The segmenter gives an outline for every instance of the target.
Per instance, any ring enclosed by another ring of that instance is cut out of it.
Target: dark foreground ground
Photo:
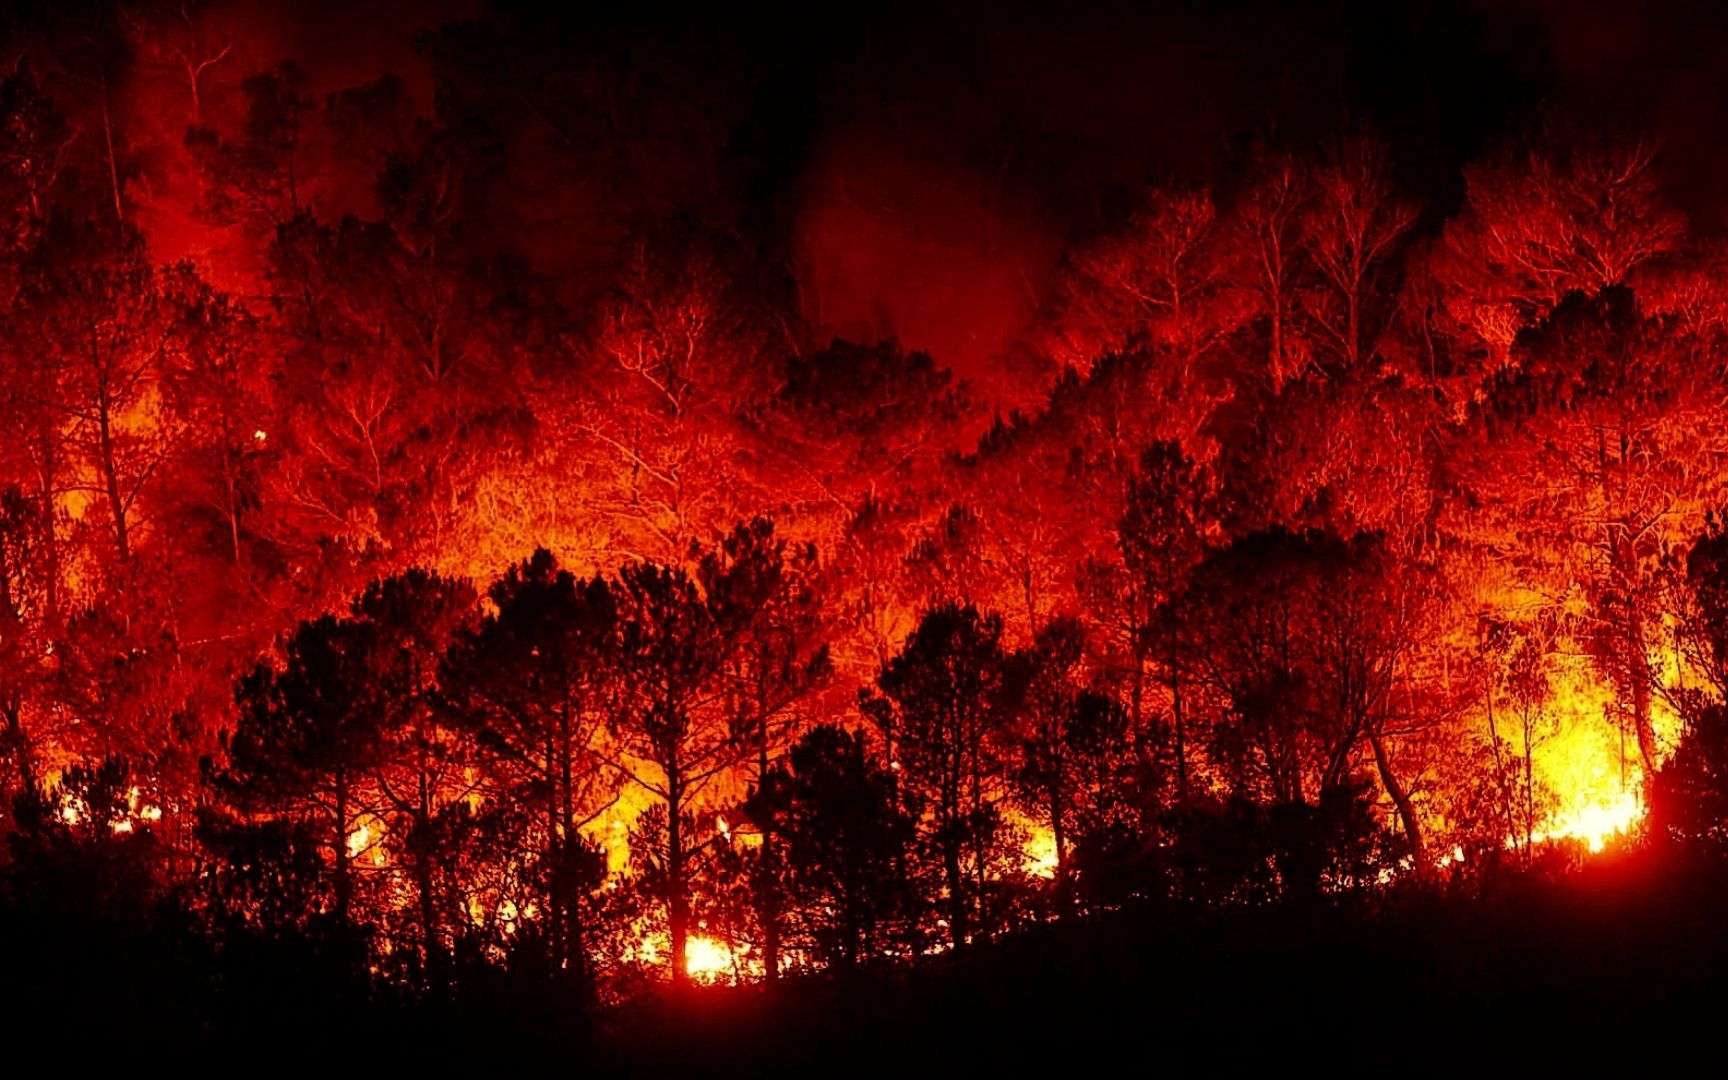
[[[1728,1066],[1728,892],[1719,876],[1656,869],[1638,859],[1609,859],[1557,881],[1512,883],[1484,899],[1424,895],[1381,900],[1369,909],[1128,912],[1097,922],[1051,926],[914,969],[788,982],[777,991],[713,989],[638,1002],[585,1025],[547,998],[503,983],[442,1009],[356,998],[306,977],[306,962],[263,953],[188,992],[184,942],[129,938],[111,927],[73,936],[66,925],[4,924],[6,1001],[0,1032],[14,1052],[34,1046],[76,1071],[100,1058],[155,1064],[183,1057],[195,1072],[273,1072],[298,1062],[329,1072],[474,1069],[491,1076],[524,1067],[566,1075],[972,1075],[1058,1069],[1131,1074],[1460,1076],[1649,1074],[1720,1076]]]
[[[1564,881],[1513,889],[1492,900],[1402,899],[1377,912],[1135,913],[1095,924],[1050,927],[914,973],[792,987],[773,1004],[756,995],[719,994],[678,1011],[666,1002],[626,1016],[618,1034],[636,1066],[658,1073],[707,1068],[744,1072],[792,1067],[817,1075],[826,1067],[881,1073],[1014,1073],[1023,1066],[1082,1065],[1131,1074],[1210,1074],[1444,1076],[1645,1074],[1659,1065],[1680,1066],[1675,1075],[1728,1075],[1728,893],[1700,880],[1647,876],[1640,866],[1604,864]]]

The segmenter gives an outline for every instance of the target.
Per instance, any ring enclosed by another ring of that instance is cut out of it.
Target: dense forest
[[[1268,955],[1325,968],[1330,945],[1368,934],[1363,979],[1454,997],[1495,983],[1432,942],[1570,958],[1576,979],[1688,952],[1565,901],[1585,881],[1678,936],[1728,844],[1728,248],[1654,129],[1531,101],[1415,134],[1401,114],[1171,118],[1169,133],[1213,123],[1202,152],[1096,167],[1086,148],[976,124],[944,167],[870,137],[824,138],[822,126],[908,73],[867,48],[765,65],[782,39],[490,9],[336,15],[262,4],[130,2],[0,15],[0,935],[38,1009],[159,1044],[295,1028],[314,1045],[372,1032],[523,1030],[585,1052],[623,1042],[660,1055],[661,1008],[724,1017],[793,1046],[906,1027],[918,1001],[965,997],[977,1026],[1034,970],[1049,1007],[1069,984],[1133,996],[1123,942],[1214,972],[1211,993],[1286,979]],[[792,982],[788,1008],[740,1019],[732,992]],[[1166,1017],[1195,1016],[1179,987],[1157,984]],[[1591,918],[1617,960],[1573,948]],[[1033,146],[1018,188],[990,179]],[[710,1030],[704,1053],[744,1053]]]

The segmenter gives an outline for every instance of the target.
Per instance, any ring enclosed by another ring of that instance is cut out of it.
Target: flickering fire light
[[[485,1020],[613,1037],[656,1008],[855,1012],[858,1024],[909,1032],[929,986],[998,988],[1030,1031],[1092,1021],[1085,993],[1104,986],[1169,1024],[1221,987],[1275,985],[1256,965],[1291,941],[1317,980],[1336,979],[1407,911],[1539,919],[1561,937],[1580,883],[1611,882],[1710,910],[1728,802],[1728,199],[1715,186],[1727,90],[1701,85],[1728,39],[1705,15],[1436,4],[1326,14],[1256,4],[860,13],[844,35],[756,11],[534,13],[532,5],[96,0],[62,9],[30,0],[0,18],[0,955],[66,932],[67,983],[116,988],[111,1001],[53,1009],[221,1035],[288,1002],[353,1002],[353,1031],[459,1033],[477,1001],[535,1002]],[[1329,984],[1321,1015],[1365,1017],[1385,998],[1477,1000],[1496,956],[1374,988]],[[1231,954],[1244,968],[1147,978],[1134,951]],[[1625,967],[1607,930],[1566,954],[1598,971]],[[1677,939],[1647,967],[1709,968],[1709,944]],[[175,989],[141,994],[102,957],[134,957]],[[1073,998],[1041,1011],[1010,991],[1027,972]],[[1286,1047],[1288,1024],[1241,1016],[1219,1027]],[[1556,1013],[1621,1016],[1639,989]]]

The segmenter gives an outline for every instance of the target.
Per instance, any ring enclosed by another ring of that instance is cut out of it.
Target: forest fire
[[[922,1031],[906,1012],[950,1006],[1105,1028],[1212,1023],[1283,1047],[1285,1026],[1404,1005],[1383,1030],[1408,1031],[1433,1000],[1476,1001],[1525,945],[1599,974],[1657,931],[1685,972],[1728,868],[1728,208],[1715,187],[1718,133],[1670,103],[1698,87],[1621,94],[1626,62],[1586,79],[1619,34],[1560,34],[1553,11],[1214,12],[875,14],[831,42],[764,15],[725,28],[637,13],[536,14],[528,5],[94,1],[0,12],[0,955],[63,983],[39,1010],[270,1046],[337,1029],[493,1044],[514,1024],[575,1061],[652,1062],[660,1007],[675,1035],[738,1023],[730,1049],[849,1019],[861,1032]],[[1617,875],[1662,886],[1606,915],[1551,899]],[[1630,15],[1642,39],[1685,53],[1669,23]]]
[[[693,982],[704,984],[739,981],[751,969],[731,948],[716,939],[698,934],[688,939],[684,971]],[[636,959],[646,967],[653,968],[665,964],[668,946],[664,934],[653,933],[644,936],[635,947]],[[759,966],[754,973],[760,975]]]
[[[1531,729],[1533,770],[1552,797],[1525,837],[1516,833],[1506,839],[1509,847],[1571,839],[1583,842],[1590,853],[1600,853],[1610,841],[1636,833],[1646,817],[1645,770],[1625,720],[1615,717],[1617,705],[1613,689],[1589,678],[1587,673],[1577,673],[1573,679],[1557,681],[1550,721]],[[1680,719],[1670,707],[1653,708],[1652,725],[1658,746],[1657,765],[1666,761],[1682,730]]]
[[[1034,877],[1049,879],[1054,878],[1059,863],[1055,835],[1050,829],[1040,826],[1034,828],[1027,838],[1023,846],[1024,870]]]
[[[1633,792],[1627,792],[1608,803],[1591,803],[1571,812],[1562,811],[1550,825],[1544,827],[1538,834],[1539,840],[1560,837],[1573,837],[1585,841],[1592,853],[1599,853],[1610,839],[1627,834],[1637,826],[1645,815],[1645,809],[1639,797]]]

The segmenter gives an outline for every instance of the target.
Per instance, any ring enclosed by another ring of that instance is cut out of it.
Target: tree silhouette
[[[1141,703],[1144,666],[1150,658],[1157,664],[1158,678],[1168,692],[1178,799],[1188,797],[1189,773],[1180,628],[1185,621],[1182,605],[1186,576],[1204,555],[1210,494],[1203,475],[1175,444],[1157,441],[1142,453],[1138,469],[1129,481],[1124,514],[1117,527],[1117,542],[1136,603],[1147,611],[1134,631],[1131,709],[1137,739],[1145,737]]]
[[[1097,818],[1091,811],[1111,797],[1107,789],[1123,774],[1131,738],[1128,715],[1116,701],[1085,686],[1080,668],[1084,647],[1084,632],[1077,620],[1055,620],[1040,631],[1032,646],[1014,657],[1014,690],[1018,698],[1018,721],[1013,740],[1012,782],[1020,798],[1051,831],[1055,852],[1055,884],[1059,908],[1070,903],[1071,850],[1074,836]]]
[[[387,691],[374,680],[369,630],[361,621],[327,615],[302,625],[285,642],[282,668],[261,662],[236,688],[239,711],[236,726],[226,740],[228,764],[217,776],[217,787],[244,812],[257,812],[310,826],[329,864],[335,916],[346,919],[353,914],[356,886],[355,859],[373,840],[357,826],[377,809],[376,792],[369,781],[381,758],[384,711],[381,698]]]
[[[616,766],[656,799],[663,813],[656,834],[642,836],[649,850],[631,854],[646,861],[666,914],[672,982],[682,986],[688,979],[691,867],[714,837],[700,834],[694,811],[697,799],[738,759],[738,743],[725,716],[726,689],[717,675],[732,654],[741,625],[735,614],[709,606],[695,580],[680,568],[648,563],[626,565],[618,577],[620,624],[619,679],[625,697],[612,719]]]
[[[708,602],[722,624],[737,627],[736,642],[719,674],[728,685],[730,721],[741,754],[754,758],[756,784],[760,787],[802,716],[801,708],[827,681],[833,670],[825,639],[827,621],[819,591],[820,573],[813,544],[793,548],[775,536],[772,523],[760,518],[737,528],[701,561],[697,572]],[[763,968],[770,983],[778,979],[780,962],[782,857],[772,820],[760,820],[761,842],[751,853],[748,870],[762,941]]]
[[[879,673],[875,690],[862,692],[862,707],[881,731],[908,793],[927,808],[919,829],[919,842],[932,859],[943,888],[948,935],[953,948],[961,948],[983,930],[983,893],[995,851],[999,819],[993,796],[1000,779],[999,743],[1008,726],[1008,703],[1005,693],[1007,657],[1000,644],[1002,629],[999,617],[980,615],[974,607],[946,605],[927,612],[900,651]]]
[[[490,798],[535,808],[539,883],[550,915],[545,940],[554,964],[587,993],[591,973],[583,935],[584,899],[600,882],[606,864],[581,831],[615,799],[602,789],[600,735],[621,708],[618,688],[619,610],[613,589],[603,578],[581,579],[560,568],[552,554],[542,549],[511,569],[488,590],[494,610],[473,627],[458,632],[440,669],[441,700],[456,722],[474,735],[490,763]]]
[[[1681,635],[1707,685],[1681,698],[1684,728],[1676,750],[1657,773],[1650,790],[1652,831],[1659,837],[1721,856],[1728,848],[1728,722],[1728,590],[1728,530],[1721,515],[1712,512],[1703,533],[1693,543],[1684,561],[1685,582],[1691,601],[1682,624]]]
[[[0,713],[11,774],[6,787],[15,782],[17,794],[36,792],[38,781],[33,740],[25,725],[27,713],[41,705],[40,696],[47,678],[42,650],[50,589],[46,578],[50,570],[45,550],[52,525],[42,508],[24,495],[16,486],[0,491]]]
[[[915,808],[905,807],[894,772],[871,755],[867,736],[822,724],[805,733],[767,773],[745,807],[751,817],[784,841],[787,876],[798,920],[813,941],[817,953],[828,966],[851,968],[873,957],[915,925],[916,895],[902,870],[914,828]]]
[[[365,625],[372,682],[379,692],[381,737],[378,799],[387,842],[409,866],[418,918],[417,936],[423,977],[436,982],[444,969],[449,949],[446,934],[448,904],[440,901],[441,887],[452,869],[451,832],[465,818],[476,784],[463,774],[471,770],[471,754],[445,723],[437,705],[435,680],[440,660],[456,629],[470,617],[476,599],[471,585],[417,569],[374,582],[352,605],[353,617]]]

